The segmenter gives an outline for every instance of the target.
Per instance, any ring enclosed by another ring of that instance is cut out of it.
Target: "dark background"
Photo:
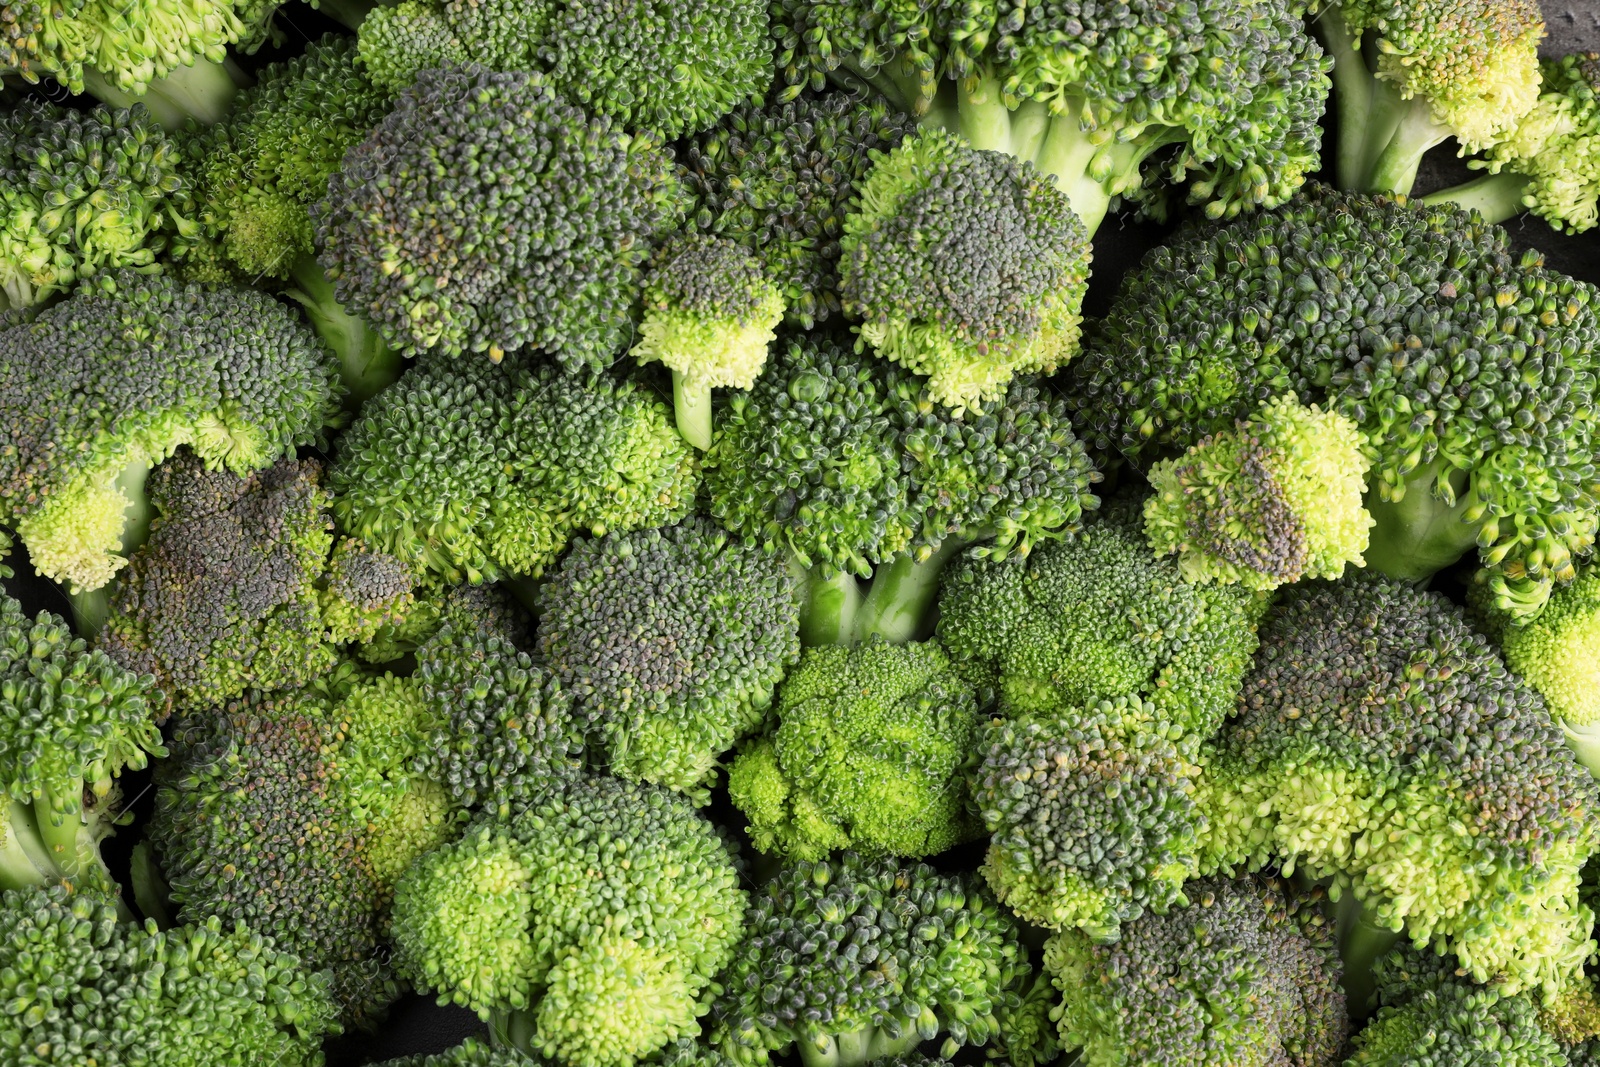
[[[410,994],[395,1005],[381,1034],[349,1034],[329,1046],[329,1067],[351,1067],[401,1055],[443,1051],[482,1028],[476,1017],[462,1009],[437,1007],[430,998]],[[1089,315],[1103,314],[1122,275],[1173,228],[1111,216],[1102,226],[1095,239],[1095,268],[1085,309]],[[1539,220],[1526,215],[1506,225],[1518,247],[1541,249],[1551,267],[1600,286],[1600,230],[1576,236],[1561,235]],[[1600,51],[1600,0],[1573,0],[1567,3],[1543,3],[1549,32],[1543,52],[1555,57],[1577,51]],[[305,42],[337,26],[317,12],[299,2],[286,6],[278,19],[286,37],[282,45],[245,58],[247,68],[301,51]],[[35,576],[20,547],[11,561],[18,576],[5,582],[5,588],[31,612],[46,609],[71,617],[71,605],[58,588]],[[1435,150],[1424,162],[1414,191],[1419,195],[1466,180],[1471,174],[1449,144]],[[130,828],[106,844],[107,857],[115,871],[125,869],[128,851],[137,840],[137,829]],[[146,775],[127,775],[124,785],[143,821],[150,803]]]

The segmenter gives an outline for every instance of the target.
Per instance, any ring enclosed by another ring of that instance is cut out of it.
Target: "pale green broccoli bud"
[[[840,293],[845,310],[862,320],[856,331],[877,353],[927,377],[931,398],[958,413],[1001,396],[1015,374],[1054,371],[1076,354],[1091,254],[1087,232],[1061,193],[1032,167],[1000,152],[971,150],[956,136],[938,130],[920,133],[878,159],[862,186],[858,208],[846,217],[840,242]]]
[[[979,720],[976,696],[951,668],[947,655],[936,642],[891,645],[878,638],[854,647],[829,646],[807,649],[780,689],[773,731],[745,747],[729,770],[729,796],[749,821],[748,832],[760,851],[802,859],[820,859],[837,848],[851,848],[865,855],[890,854],[918,858],[938,853],[982,833],[967,810],[968,790],[959,769],[967,758]]]
[[[784,311],[783,297],[775,284],[766,277],[761,262],[742,246],[723,238],[693,234],[674,239],[662,249],[643,286],[644,316],[639,328],[640,340],[631,353],[642,363],[660,361],[672,371],[676,425],[686,440],[702,451],[710,447],[712,432],[711,389],[718,388],[750,389],[762,369]]]
[[[1348,565],[1361,566],[1369,530],[1375,522],[1363,507],[1364,477],[1370,465],[1363,438],[1354,422],[1337,412],[1301,406],[1292,394],[1285,394],[1263,405],[1250,419],[1195,443],[1182,457],[1157,462],[1147,474],[1154,494],[1144,502],[1145,533],[1157,555],[1177,554],[1181,575],[1189,582],[1238,583],[1257,591],[1307,578],[1339,578]]]

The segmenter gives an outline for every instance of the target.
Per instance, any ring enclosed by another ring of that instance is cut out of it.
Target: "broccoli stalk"
[[[230,57],[219,62],[201,59],[191,64],[174,68],[167,74],[152,81],[140,91],[133,91],[120,85],[110,77],[92,68],[85,69],[83,77],[85,92],[108,105],[125,108],[137,103],[144,104],[159,124],[170,133],[180,131],[192,120],[206,126],[219,122],[226,116],[241,88],[249,84],[251,79]]]
[[[290,273],[293,286],[286,294],[302,306],[312,327],[338,358],[346,408],[357,411],[365,401],[397,380],[403,369],[402,356],[366,321],[348,312],[336,299],[334,288],[322,266],[308,253],[296,258]]]
[[[1502,223],[1521,214],[1528,209],[1534,181],[1526,176],[1510,171],[1483,175],[1462,184],[1422,197],[1423,202],[1431,205],[1449,203],[1477,212],[1489,223]]]
[[[1479,544],[1479,524],[1471,520],[1482,508],[1465,489],[1466,474],[1454,470],[1442,484],[1439,478],[1444,462],[1437,460],[1418,469],[1398,487],[1378,480],[1368,492],[1365,505],[1374,521],[1365,555],[1366,565],[1389,576],[1408,581],[1422,581],[1453,563]],[[1435,486],[1445,487],[1443,494]]]

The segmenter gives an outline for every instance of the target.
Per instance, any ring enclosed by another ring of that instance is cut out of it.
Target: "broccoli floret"
[[[602,739],[612,773],[628,780],[654,782],[704,801],[720,755],[765,723],[776,684],[799,656],[799,607],[788,568],[783,558],[733,538],[707,520],[695,518],[675,526],[577,541],[539,590],[537,651]]]
[[[807,329],[840,312],[837,272],[843,221],[854,209],[876,153],[892,151],[914,127],[911,119],[873,98],[838,91],[803,95],[790,102],[738,109],[713,128],[688,143],[683,156],[683,174],[696,203],[692,221],[701,231],[740,242],[762,259],[769,277],[780,286],[789,319]]]
[[[950,1055],[962,1044],[982,1045],[995,1038],[1001,1013],[1019,1002],[1033,975],[1015,923],[969,876],[941,874],[925,864],[904,864],[889,858],[870,860],[848,851],[837,859],[790,863],[757,892],[746,923],[747,934],[721,981],[725,991],[712,1008],[711,1041],[738,1064],[763,1065],[792,1046],[807,1067],[851,1067],[909,1051],[922,1041],[945,1034],[943,1054]]]
[[[1540,90],[1538,47],[1546,29],[1538,0],[1333,0],[1310,5],[1324,8],[1313,23],[1333,61],[1333,94],[1339,126],[1335,173],[1341,189],[1358,192],[1410,193],[1421,158],[1428,150],[1454,136],[1464,153],[1481,149],[1504,137],[1535,104]]]
[[[319,258],[343,307],[372,321],[391,345],[408,356],[432,349],[449,356],[485,352],[492,361],[525,348],[539,348],[571,370],[603,368],[628,340],[649,245],[677,222],[686,201],[669,152],[651,134],[627,134],[565,101],[537,76],[473,68],[428,70],[399,95],[393,111],[348,153],[313,214]]]
[[[0,892],[0,993],[8,1008],[0,1017],[0,1046],[12,1064],[146,1064],[152,1067],[322,1067],[321,1039],[339,1031],[325,976],[303,968],[299,961],[240,924],[225,924],[215,916],[193,925],[160,931],[153,925],[120,924],[115,906],[97,894],[58,886]]]
[[[892,645],[876,638],[855,647],[827,646],[807,649],[780,688],[773,729],[744,747],[729,770],[729,796],[749,822],[747,829],[758,850],[805,860],[824,859],[833,849],[850,848],[865,856],[889,854],[920,859],[979,836],[981,828],[968,812],[968,791],[960,769],[967,759],[979,721],[976,695],[953,670],[943,649],[935,642]]]
[[[86,593],[110,581],[142,538],[148,518],[141,485],[150,467],[186,443],[205,464],[241,474],[266,467],[299,445],[314,443],[337,411],[339,386],[332,359],[296,315],[265,294],[238,288],[209,288],[121,271],[107,276],[110,292],[87,288],[25,322],[0,329],[0,420],[8,429],[8,447],[0,450],[0,521],[14,528],[40,573]]]
[[[1302,407],[1290,393],[1265,403],[1248,421],[1240,420],[1233,430],[1208,435],[1180,457],[1155,463],[1147,474],[1154,493],[1144,506],[1145,532],[1157,555],[1177,554],[1181,575],[1189,582],[1240,583],[1251,589],[1266,590],[1305,578],[1338,578],[1349,564],[1360,566],[1373,520],[1363,508],[1364,478],[1370,463],[1364,451],[1365,440],[1352,420],[1336,412]]]
[[[125,110],[101,106],[84,113],[27,97],[0,116],[0,292],[12,308],[28,308],[101,271],[122,268],[151,269],[173,235],[193,226],[190,189],[179,169],[179,150],[140,104]]]
[[[418,642],[427,636],[438,619],[437,606],[420,598],[417,569],[404,561],[345,536],[336,541],[322,577],[320,602],[321,614],[330,641],[357,644],[356,654],[369,662],[386,662],[402,655],[401,642],[414,635]]]
[[[1188,885],[1188,904],[1162,915],[1148,914],[1126,925],[1118,941],[1103,944],[1075,929],[1055,934],[1045,946],[1045,966],[1062,995],[1058,1019],[1064,1045],[1079,1049],[1083,1067],[1158,1067],[1165,1064],[1225,1067],[1248,1063],[1281,1064],[1291,1067],[1335,1067],[1349,1028],[1338,963],[1329,938],[1302,902],[1287,898],[1279,888],[1248,879],[1235,881],[1204,879]]]
[[[0,890],[65,881],[110,891],[116,886],[100,855],[99,844],[124,822],[116,780],[124,770],[143,770],[151,756],[166,756],[156,718],[159,697],[152,680],[129,671],[76,637],[62,618],[42,611],[30,621],[17,601],[0,593]]]
[[[928,395],[957,414],[1001,397],[1015,374],[1055,371],[1076,353],[1091,255],[1087,232],[1061,192],[1031,166],[999,152],[974,151],[953,134],[933,129],[912,137],[878,159],[862,186],[857,209],[845,218],[840,242],[839,289],[844,310],[862,320],[856,331],[877,353],[929,378]]]
[[[1195,229],[1154,254],[1125,279],[1111,310],[1070,368],[1067,396],[1090,443],[1147,465],[1233,425],[1285,391],[1349,418],[1361,428],[1369,461],[1367,508],[1376,521],[1364,557],[1368,566],[1408,580],[1427,577],[1475,547],[1496,591],[1533,613],[1592,543],[1596,525],[1594,424],[1589,413],[1598,386],[1591,351],[1597,327],[1595,288],[1545,268],[1537,254],[1514,255],[1507,234],[1454,206],[1431,207],[1314,188],[1283,209],[1222,226]]]
[[[1462,611],[1438,594],[1359,571],[1335,583],[1303,583],[1285,588],[1261,625],[1261,646],[1231,719],[1205,753],[1197,794],[1209,825],[1203,839],[1202,870],[1271,864],[1333,880],[1333,893],[1351,892],[1371,910],[1375,926],[1404,932],[1415,943],[1455,952],[1475,981],[1497,981],[1509,989],[1559,986],[1594,949],[1594,916],[1578,899],[1579,872],[1596,846],[1594,815],[1600,788],[1569,751],[1537,692],[1509,671],[1485,639],[1470,628]]]
[[[490,817],[470,826],[463,837],[423,856],[402,878],[396,891],[393,930],[400,970],[420,989],[476,1011],[518,1047],[565,1062],[608,1067],[628,1067],[678,1037],[695,1034],[711,979],[729,962],[743,926],[746,901],[729,847],[686,801],[653,786],[636,786],[607,777],[552,781],[509,819]]]
[[[448,583],[488,581],[510,574],[537,576],[559,555],[574,532],[628,531],[678,520],[690,512],[699,479],[697,453],[673,428],[667,404],[633,381],[605,375],[568,375],[547,364],[530,367],[518,357],[495,363],[430,355],[365,405],[356,423],[343,435],[330,477],[338,526],[360,540]]]
[[[750,389],[764,365],[784,312],[783,297],[755,255],[731,240],[692,232],[672,240],[661,251],[643,286],[644,317],[639,327],[640,340],[631,353],[642,363],[659,361],[671,369],[677,427],[685,439],[702,451],[710,447],[712,432],[711,389],[720,388]]]
[[[541,1062],[526,1053],[513,1048],[496,1047],[477,1038],[470,1038],[464,1042],[444,1052],[430,1055],[415,1055],[384,1061],[378,1067],[527,1067],[531,1063]],[[690,1063],[681,1067],[691,1067]]]

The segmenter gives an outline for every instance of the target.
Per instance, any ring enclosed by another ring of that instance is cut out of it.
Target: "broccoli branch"
[[[687,442],[702,452],[710,449],[712,434],[713,420],[711,387],[703,381],[698,384],[691,384],[679,370],[671,371],[676,425],[680,433]]]
[[[914,1048],[923,1039],[915,1028],[910,1028],[898,1038],[890,1036],[886,1030],[870,1027],[859,1031],[822,1038],[815,1042],[801,1041],[796,1043],[804,1067],[855,1067],[878,1060],[896,1057]]]
[[[830,574],[825,566],[808,568],[792,557],[789,564],[799,580],[801,594],[800,635],[804,646],[851,644],[854,639],[856,615],[862,602],[862,594],[855,576],[844,570],[835,568]]]
[[[113,790],[92,803],[85,803],[78,812],[53,815],[51,797],[47,794],[32,802],[11,801],[8,808],[0,811],[0,890],[11,890],[67,882],[77,885],[93,885],[109,891],[117,885],[100,853],[100,843],[108,836],[119,819],[113,815],[119,796]],[[131,912],[119,898],[117,904],[124,921],[133,918]]]
[[[1375,521],[1364,556],[1367,567],[1401,580],[1419,581],[1454,563],[1477,544],[1479,525],[1463,520],[1472,503],[1465,486],[1465,475],[1458,472],[1452,477],[1456,500],[1452,503],[1438,497],[1432,489],[1441,466],[1437,460],[1418,468],[1405,482],[1400,500],[1386,500],[1376,488],[1368,492],[1365,506]]]
[[[1503,171],[1497,174],[1489,174],[1447,189],[1440,190],[1421,199],[1430,206],[1451,203],[1470,210],[1476,210],[1488,223],[1502,223],[1524,212],[1529,206],[1527,198],[1532,183],[1526,177],[1511,171]]]
[[[115,107],[125,108],[142,102],[162,127],[170,132],[181,130],[191,117],[203,125],[212,125],[226,116],[240,88],[249,83],[249,77],[230,58],[220,63],[202,60],[174,70],[166,76],[153,80],[143,94],[132,94],[114,84],[98,71],[86,69],[84,73],[85,90],[91,96]]]
[[[333,19],[352,31],[358,30],[365,18],[373,8],[380,5],[374,0],[312,0],[312,5],[315,9]]]
[[[859,642],[876,635],[896,644],[925,639],[932,631],[932,612],[945,566],[958,550],[970,543],[951,537],[925,560],[916,560],[911,553],[901,553],[877,568],[865,598],[856,614],[852,642]]]
[[[1582,765],[1600,779],[1600,723],[1579,725],[1563,720],[1559,720],[1568,744]]]
[[[368,399],[398,379],[402,369],[400,355],[365,321],[349,313],[336,299],[334,289],[321,265],[310,255],[302,255],[290,270],[295,287],[286,294],[301,304],[313,328],[339,359],[341,380],[346,390],[346,407],[354,412]]]

